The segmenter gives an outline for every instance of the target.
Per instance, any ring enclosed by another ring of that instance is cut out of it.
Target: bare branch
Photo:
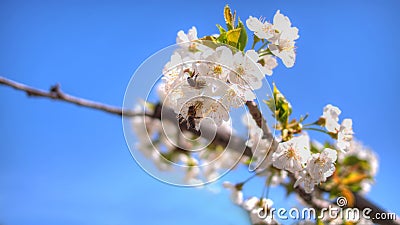
[[[248,101],[247,100],[246,105],[249,110],[249,112],[252,116],[256,123],[262,130],[264,134],[267,138],[273,138],[272,134],[269,128],[265,119],[262,114],[257,105],[254,101]]]
[[[122,116],[122,115],[131,117],[136,116],[149,116],[157,119],[161,119],[161,105],[157,105],[153,115],[149,115],[128,110],[124,110],[118,107],[103,104],[69,95],[62,92],[58,84],[51,87],[49,91],[40,90],[2,77],[0,77],[0,84],[25,92],[29,96],[47,98],[67,102],[81,106],[95,109],[116,115]],[[370,214],[373,222],[384,225],[400,225],[399,219],[391,220],[379,220],[375,219],[377,214],[388,213],[379,207],[359,194],[354,193],[356,200],[354,206],[361,210],[365,208],[369,208],[373,210]],[[245,103],[250,113],[257,124],[264,132],[264,137],[273,141],[272,150],[276,148],[278,144],[270,130],[257,105],[255,102],[250,101]],[[230,143],[228,147],[235,149],[235,146],[241,146],[245,141],[239,137],[221,132],[217,132],[216,137],[213,137],[213,143],[221,145],[225,147]],[[303,200],[314,207],[319,208],[326,207],[326,203],[314,198],[312,195],[305,193],[301,188],[296,188],[295,191]],[[172,109],[166,114],[162,114],[168,119],[174,121],[178,120]],[[203,135],[195,130],[187,128],[187,126],[180,126],[182,130],[187,130],[195,134],[204,136],[206,138],[211,138],[206,135],[208,134]],[[247,146],[243,154],[249,157],[252,157],[252,151]]]
[[[81,106],[95,109],[103,111],[109,113],[122,116],[123,113],[126,116],[135,116],[136,114],[135,112],[128,110],[124,110],[118,107],[111,106],[96,102],[76,97],[66,94],[62,92],[59,84],[52,86],[49,91],[40,90],[12,80],[0,76],[0,84],[6,85],[18,90],[23,91],[30,97],[38,97],[49,98],[55,100],[67,102],[75,104]]]
[[[268,152],[272,153],[273,152],[275,151],[278,146],[278,140],[277,142],[269,127],[267,124],[267,121],[266,121],[257,105],[254,101],[248,101],[247,100],[246,105],[249,110],[249,112],[252,116],[258,126],[262,129],[263,133],[263,138],[268,140],[270,144],[271,143],[272,143]]]

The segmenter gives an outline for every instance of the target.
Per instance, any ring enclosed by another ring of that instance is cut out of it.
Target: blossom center
[[[238,66],[236,71],[239,76],[243,76],[245,73],[245,68],[244,70],[243,66],[239,66],[239,68]]]
[[[279,50],[282,51],[289,51],[294,49],[294,46],[290,40],[281,40],[279,43]]]
[[[288,150],[287,150],[285,155],[286,155],[287,158],[292,158],[296,160],[300,159],[299,158],[299,157],[296,152],[296,150],[292,147],[294,146],[290,146]]]
[[[216,75],[221,75],[222,73],[222,68],[219,64],[218,66],[214,66],[213,71]]]

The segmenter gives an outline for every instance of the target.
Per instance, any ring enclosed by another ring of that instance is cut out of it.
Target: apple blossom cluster
[[[341,124],[338,123],[339,119],[339,115],[341,114],[341,110],[337,107],[336,107],[329,104],[323,108],[323,114],[318,122],[320,124],[324,125],[329,134],[333,135],[337,140],[336,144],[337,148],[344,152],[345,152],[350,148],[350,144],[354,133],[352,127],[352,119],[344,119]]]
[[[176,39],[178,47],[171,57],[170,61],[165,66],[163,72],[163,82],[160,86],[159,92],[163,100],[163,104],[174,109],[177,114],[181,116],[182,121],[186,120],[189,127],[198,130],[202,119],[209,118],[218,126],[229,119],[229,109],[242,107],[248,101],[253,101],[256,97],[253,91],[261,88],[265,75],[272,75],[272,71],[277,65],[276,57],[281,58],[287,67],[293,66],[295,59],[295,40],[299,37],[297,28],[291,26],[291,21],[278,10],[275,15],[273,24],[262,23],[261,21],[250,16],[246,23],[249,29],[253,31],[256,38],[252,46],[261,40],[267,48],[261,48],[257,51],[253,49],[245,51],[243,46],[247,41],[247,34],[244,26],[240,20],[236,28],[227,31],[220,27],[220,35],[207,36],[203,38],[197,38],[197,29],[193,26],[186,35],[183,31],[179,31]],[[234,25],[234,18],[226,18],[228,25]],[[242,50],[235,48],[240,46]]]
[[[145,110],[141,109],[137,112],[144,112],[149,115],[133,118],[133,127],[138,138],[137,148],[162,171],[168,170],[175,165],[179,165],[183,169],[185,182],[189,184],[203,184],[217,179],[221,174],[221,170],[228,170],[240,163],[255,169],[251,178],[236,184],[224,182],[223,186],[231,192],[231,198],[234,203],[247,211],[253,224],[267,224],[276,223],[270,217],[260,218],[260,209],[267,209],[272,206],[272,201],[263,192],[260,198],[254,197],[244,199],[243,190],[246,183],[255,177],[265,179],[264,189],[273,186],[285,187],[289,195],[298,189],[320,199],[326,198],[313,190],[318,189],[323,190],[333,196],[345,195],[350,201],[354,192],[364,193],[368,191],[376,174],[378,163],[376,155],[353,138],[352,120],[347,118],[340,121],[341,109],[328,103],[324,108],[322,114],[315,122],[305,123],[308,115],[291,119],[292,105],[274,83],[273,95],[264,101],[275,120],[274,129],[278,132],[278,136],[268,135],[251,112],[243,116],[242,121],[249,132],[245,144],[251,151],[252,159],[214,143],[209,143],[199,133],[204,132],[203,126],[222,128],[234,135],[230,115],[231,110],[247,106],[249,102],[258,102],[254,91],[261,89],[266,75],[271,76],[278,65],[278,57],[288,69],[294,65],[296,58],[296,41],[299,37],[297,28],[292,26],[291,20],[278,10],[274,15],[272,23],[250,16],[244,23],[226,6],[223,12],[227,28],[217,25],[220,33],[199,38],[196,27],[192,27],[187,33],[179,31],[176,38],[176,48],[163,68],[161,82],[157,89],[160,99],[159,105],[171,109],[176,116],[176,121],[149,116],[154,113],[155,104],[145,103]],[[311,139],[310,134],[315,131],[327,134],[330,140],[323,144]],[[249,49],[246,28],[253,32],[253,43]],[[201,151],[196,151],[200,146],[204,146]]]
[[[278,169],[272,166],[273,162],[273,151],[270,151],[272,144],[271,140],[264,138],[262,129],[258,126],[252,117],[248,113],[242,116],[242,121],[246,127],[248,131],[249,137],[246,143],[248,147],[252,148],[254,164],[256,174],[261,177],[267,177],[269,180],[269,186],[277,186],[283,184],[287,178],[288,172],[285,170]]]
[[[224,149],[218,146],[208,146],[202,151],[189,151],[197,146],[204,145],[204,139],[197,139],[190,131],[181,131],[177,125],[168,120],[161,120],[157,118],[153,118],[149,116],[138,116],[133,118],[132,123],[132,127],[137,136],[137,140],[135,148],[141,151],[142,155],[152,162],[160,171],[171,171],[177,168],[184,173],[183,182],[184,184],[197,186],[214,180],[221,176],[221,173],[233,168],[237,164],[237,160],[242,156],[238,152],[231,150]],[[134,109],[138,113],[145,113],[149,115],[153,115],[155,106],[150,103],[145,103],[144,107],[139,105]],[[229,130],[229,123],[223,123],[221,130]]]
[[[336,145],[322,148],[315,152],[311,152],[310,141],[309,135],[304,130],[308,129],[301,124],[292,123],[292,127],[296,127],[300,130],[289,131],[293,133],[299,133],[295,136],[290,136],[289,140],[286,138],[280,138],[281,141],[275,151],[269,152],[271,145],[266,139],[262,139],[262,130],[253,123],[246,122],[250,136],[248,144],[256,154],[256,157],[265,159],[260,165],[259,169],[269,168],[272,164],[275,168],[286,171],[293,174],[297,179],[293,187],[301,186],[307,193],[311,193],[316,185],[323,183],[335,172],[335,166],[338,156],[338,149],[342,153],[347,151],[350,147],[353,138],[352,119],[344,119],[342,124],[338,124],[340,112],[340,108],[330,105],[324,106],[323,114],[318,121],[312,124],[324,126],[330,135],[336,139]],[[289,134],[283,127],[288,127],[287,121],[288,117],[284,120],[277,118],[281,124],[282,136]],[[275,99],[285,99],[285,97],[275,88]],[[290,103],[286,104],[291,107]]]
[[[316,185],[322,182],[325,182],[328,177],[332,175],[335,170],[335,164],[337,157],[337,151],[333,149],[327,148],[323,149],[320,153],[311,153],[310,148],[310,139],[307,133],[302,133],[301,135],[294,137],[288,141],[279,143],[277,149],[273,152],[269,152],[270,145],[263,143],[266,139],[260,139],[260,136],[251,136],[248,143],[251,148],[252,146],[253,152],[259,153],[258,157],[262,157],[267,154],[257,171],[264,171],[260,174],[264,174],[268,171],[271,171],[267,175],[272,176],[271,180],[275,180],[275,183],[282,183],[286,177],[288,172],[292,173],[298,177],[294,187],[301,185],[307,193],[311,193]],[[251,131],[252,127],[250,127],[250,133],[262,132],[259,128],[252,126],[256,131]],[[271,165],[280,172],[271,172],[274,170]]]
[[[263,19],[259,19],[251,16],[246,20],[246,24],[251,31],[253,31],[257,38],[261,40],[266,40],[268,44],[268,49],[263,51],[270,51],[274,55],[280,58],[283,62],[285,66],[289,68],[294,66],[295,61],[296,57],[295,48],[295,42],[299,37],[297,28],[291,26],[291,22],[289,18],[280,13],[279,9],[274,16],[272,24],[268,22]],[[267,61],[272,60],[268,54]],[[271,65],[275,65],[271,61]]]
[[[213,49],[203,46],[202,51],[191,52],[180,49],[171,56],[171,61],[167,63],[164,70],[163,83],[160,88],[164,100],[164,104],[174,109],[176,113],[186,119],[190,116],[194,117],[196,123],[195,127],[198,131],[200,122],[204,118],[210,118],[219,127],[223,121],[229,121],[229,109],[232,107],[236,108],[241,107],[248,101],[254,100],[256,96],[251,90],[260,88],[262,85],[263,74],[260,69],[262,65],[254,63],[257,59],[258,55],[255,51],[251,50],[245,53],[239,52],[233,53],[231,49],[226,46],[221,46]],[[189,115],[189,108],[194,107],[194,112]]]

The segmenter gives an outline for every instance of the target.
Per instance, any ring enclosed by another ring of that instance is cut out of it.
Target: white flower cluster
[[[252,224],[269,224],[273,221],[273,217],[269,214],[268,210],[270,210],[274,202],[270,199],[262,198],[262,199],[255,197],[251,197],[245,200],[244,201],[243,194],[241,184],[235,185],[229,182],[224,182],[223,185],[225,188],[230,190],[231,194],[231,199],[233,203],[241,207],[249,213]],[[266,215],[263,217],[259,215]],[[264,212],[265,209],[268,212]]]
[[[192,27],[187,33],[179,31],[176,38],[177,47],[164,67],[162,81],[158,87],[161,105],[173,110],[177,118],[172,113],[172,119],[154,118],[150,116],[133,117],[133,128],[138,137],[137,148],[161,170],[183,169],[183,173],[179,173],[186,184],[197,186],[218,179],[220,175],[236,166],[240,160],[244,164],[249,165],[248,157],[242,157],[241,153],[221,146],[204,138],[198,137],[198,133],[210,133],[208,128],[218,127],[218,131],[232,131],[230,113],[231,109],[243,107],[247,101],[254,101],[256,97],[254,91],[262,87],[265,75],[271,75],[278,64],[278,57],[287,68],[293,67],[296,60],[296,41],[299,37],[299,29],[293,27],[289,18],[277,11],[274,16],[272,23],[250,16],[246,21],[247,28],[255,33],[251,50],[244,50],[248,39],[242,20],[236,21],[227,5],[224,10],[224,14],[227,30],[218,25],[220,35],[207,36],[199,40],[196,27]],[[273,203],[270,199],[254,197],[244,200],[242,189],[245,183],[256,176],[267,177],[265,184],[269,186],[293,184],[287,178],[293,179],[294,187],[301,186],[306,193],[311,193],[317,185],[327,181],[328,177],[333,175],[337,165],[338,171],[334,174],[340,177],[353,161],[363,162],[366,166],[359,170],[363,173],[356,189],[364,193],[368,191],[377,171],[378,162],[375,154],[353,139],[352,119],[343,119],[339,124],[340,109],[329,104],[324,107],[322,115],[315,123],[303,124],[306,117],[302,117],[298,120],[289,118],[292,111],[292,106],[274,85],[274,99],[266,102],[278,123],[275,128],[281,131],[281,137],[272,140],[256,123],[249,113],[242,117],[249,134],[246,144],[252,150],[253,156],[249,169],[256,168],[255,175],[241,183],[235,185],[224,181],[223,186],[231,191],[231,200],[248,212],[253,224],[270,224],[275,222],[270,216],[260,217],[260,213],[267,216]],[[305,130],[313,130],[325,133],[336,140],[335,144],[322,146],[310,145],[310,138]],[[253,50],[257,43],[261,45],[258,50]],[[153,108],[149,107],[146,113],[151,113]],[[181,129],[183,122],[188,129]],[[326,187],[333,183],[328,181]],[[179,123],[172,123],[177,119]],[[309,126],[322,126],[317,128]]]
[[[246,112],[246,114],[242,116],[242,120],[243,124],[247,127],[249,135],[246,145],[252,149],[253,155],[253,160],[254,168],[256,168],[255,172],[261,177],[268,177],[271,186],[277,186],[283,183],[287,177],[287,171],[283,170],[277,170],[271,167],[272,165],[272,151],[269,151],[272,146],[271,141],[263,137],[263,133],[262,129],[258,126],[250,114]]]
[[[326,181],[327,177],[331,176],[335,170],[334,164],[337,158],[337,151],[326,147],[321,153],[310,154],[310,141],[307,134],[303,134],[286,141],[279,144],[277,150],[273,153],[272,158],[273,166],[279,169],[287,170],[289,172],[293,173],[299,177],[293,187],[301,185],[307,193],[311,193],[313,190],[315,185]]]
[[[265,39],[268,43],[268,49],[262,49],[258,52],[252,49],[245,52],[221,44],[216,46],[214,42],[208,44],[206,40],[199,41],[197,35],[197,29],[193,26],[186,35],[183,31],[179,31],[176,39],[179,47],[171,57],[170,61],[165,65],[163,72],[163,83],[160,88],[160,93],[168,106],[172,108],[186,120],[191,120],[189,126],[198,130],[201,119],[208,117],[218,126],[229,118],[228,113],[231,107],[237,108],[243,106],[246,101],[253,101],[256,97],[253,91],[262,87],[262,81],[265,75],[272,75],[272,71],[277,65],[276,56],[282,59],[286,67],[293,67],[295,59],[294,43],[298,36],[298,29],[291,26],[290,20],[278,11],[274,17],[274,23],[270,24],[251,17],[246,22],[247,26],[261,39]]]
[[[313,190],[315,185],[326,181],[327,178],[332,175],[335,170],[335,163],[337,159],[337,151],[329,148],[325,148],[319,153],[312,154],[310,150],[310,140],[308,135],[304,133],[285,142],[281,142],[275,152],[268,152],[270,144],[266,139],[261,139],[262,135],[262,130],[256,125],[254,121],[250,119],[245,119],[249,117],[244,115],[243,120],[249,130],[250,137],[247,145],[255,152],[257,157],[263,157],[264,161],[258,166],[258,171],[266,171],[265,175],[272,175],[272,180],[279,184],[286,178],[287,174],[285,171],[295,174],[298,179],[294,186],[301,185],[307,193],[311,193]],[[276,168],[281,170],[285,173],[272,173],[267,169],[272,165]]]
[[[195,41],[197,32],[194,26],[187,35],[180,31],[177,40],[180,47],[171,57],[171,59],[165,66],[163,73],[163,83],[160,88],[160,92],[165,101],[164,104],[172,108],[185,119],[192,119],[195,123],[195,128],[198,129],[200,122],[203,118],[209,117],[218,126],[229,118],[228,113],[231,107],[237,108],[243,106],[246,101],[250,101],[256,99],[253,90],[261,88],[263,79],[265,75],[264,67],[259,63],[259,57],[257,52],[253,50],[246,51],[245,53],[230,48],[226,46],[220,46],[214,49]],[[186,44],[185,41],[191,41]]]
[[[352,124],[352,120],[350,119],[344,119],[341,124],[338,123],[339,119],[339,115],[341,114],[341,110],[337,107],[330,104],[329,104],[324,107],[323,111],[323,115],[321,117],[324,121],[325,127],[327,131],[333,134],[337,135],[337,141],[336,145],[341,151],[345,152],[350,149],[350,144],[352,140],[354,132],[353,133]]]
[[[272,54],[282,59],[285,66],[289,68],[293,66],[295,62],[296,57],[295,48],[295,42],[299,37],[297,28],[291,26],[291,22],[289,18],[280,13],[279,9],[274,16],[272,24],[268,22],[261,20],[251,16],[247,19],[246,24],[250,30],[254,32],[254,34],[260,39],[269,41],[268,48]],[[274,64],[272,61],[267,64],[273,67],[276,66],[276,61]],[[267,61],[271,60],[271,56],[268,55]]]
[[[307,193],[311,193],[313,190],[315,185],[326,181],[327,177],[331,176],[335,170],[335,164],[337,157],[337,151],[329,148],[325,148],[321,153],[317,153],[312,155],[307,162],[307,165],[305,169],[301,171],[297,180],[294,185],[294,187],[301,185]]]
[[[156,165],[158,170],[165,171],[173,170],[177,167],[184,172],[184,176],[182,180],[183,184],[188,185],[200,185],[206,182],[212,181],[219,177],[222,173],[236,165],[241,155],[237,152],[230,149],[216,148],[218,149],[205,149],[201,151],[189,151],[196,147],[204,145],[204,139],[197,139],[188,131],[181,131],[177,125],[167,120],[161,120],[147,116],[135,116],[132,121],[132,126],[137,136],[137,140],[135,148],[141,151],[141,153],[155,165]],[[228,130],[230,125],[224,122],[220,130]],[[151,115],[153,112],[150,107],[147,107],[145,112]],[[138,113],[143,112],[143,108],[138,106],[135,110]]]

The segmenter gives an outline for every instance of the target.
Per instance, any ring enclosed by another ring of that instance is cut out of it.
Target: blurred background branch
[[[137,116],[149,116],[153,118],[161,119],[161,115],[163,112],[163,118],[176,122],[177,120],[176,114],[171,109],[163,108],[161,104],[157,104],[153,114],[151,115],[133,111],[134,110],[124,109],[85,99],[67,94],[62,91],[59,84],[54,85],[50,87],[49,91],[38,89],[0,76],[0,84],[2,85],[11,87],[17,90],[25,92],[30,97],[38,97],[51,99],[71,103],[80,106],[95,109],[116,115],[132,117]],[[217,130],[217,134],[213,137],[208,136],[207,127],[202,133],[183,124],[179,124],[181,130],[186,130],[212,141],[216,144],[236,150],[241,151],[244,151],[236,148],[243,145],[246,141],[237,136],[229,134],[220,130]],[[382,225],[400,225],[399,219],[397,215],[395,220],[387,220],[377,219],[380,215],[389,213],[363,196],[357,193],[353,193],[355,198],[355,202],[354,207],[362,210],[369,207],[371,210],[370,216],[373,222]],[[253,102],[247,102],[246,104],[252,117],[264,132],[264,137],[269,139],[273,138],[272,150],[277,147],[277,142],[270,131],[257,105]],[[313,194],[308,194],[298,186],[295,190],[299,197],[312,207],[319,209],[327,207],[326,202],[322,201],[314,196]],[[243,154],[251,159],[252,156],[252,152],[250,148],[246,147]],[[290,178],[294,180],[296,178],[292,177]],[[325,191],[320,189],[319,191]]]

